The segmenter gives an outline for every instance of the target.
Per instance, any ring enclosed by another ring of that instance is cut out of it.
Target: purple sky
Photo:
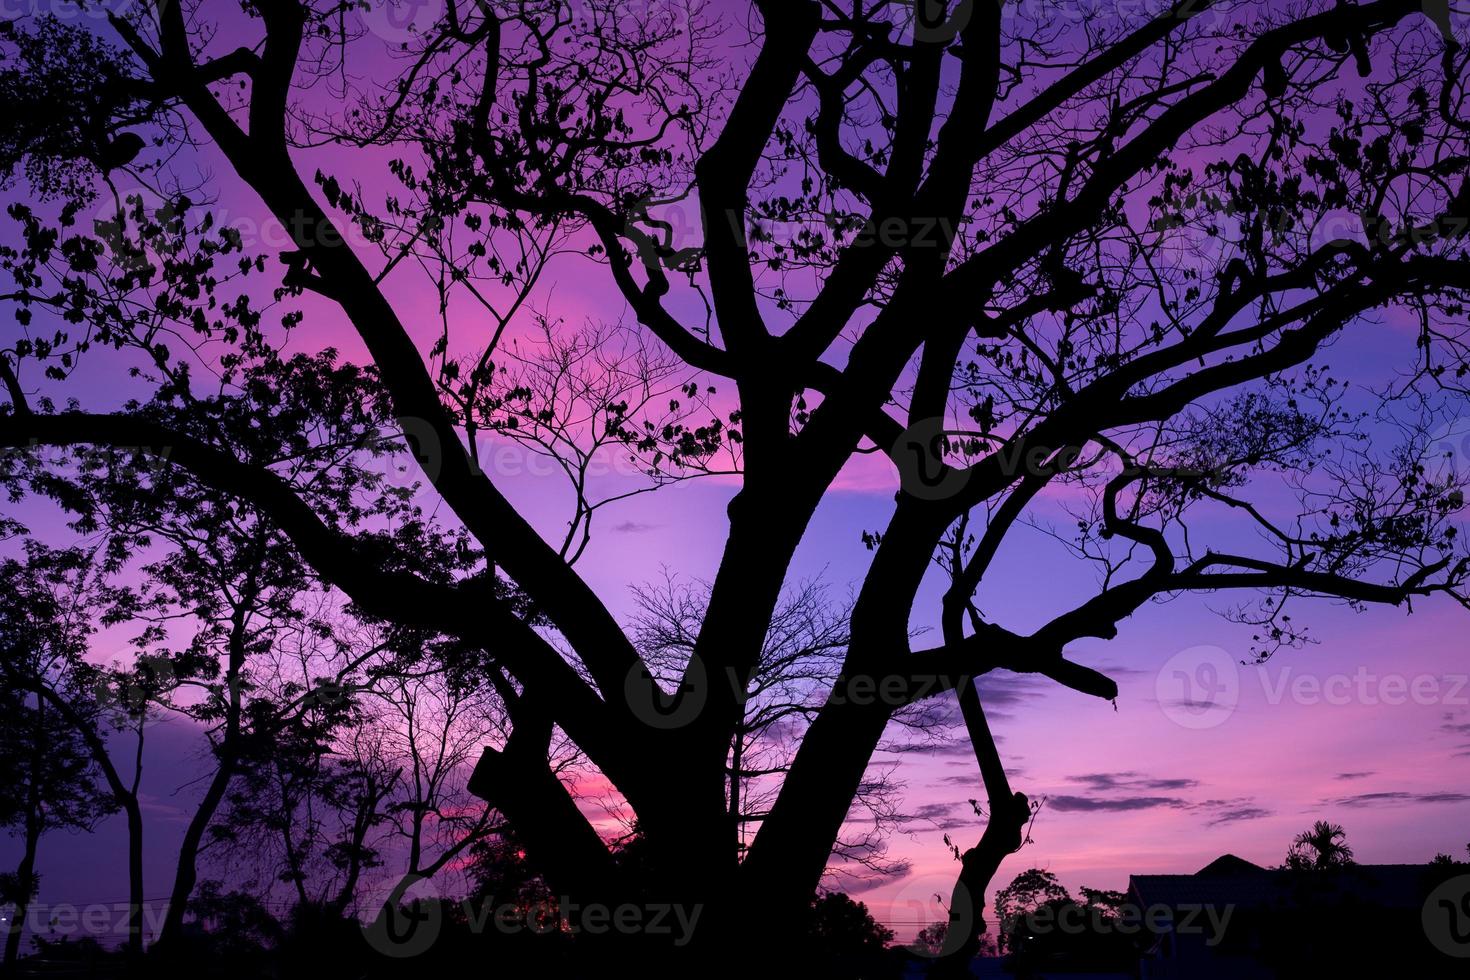
[[[1298,607],[1319,643],[1299,651],[1284,651],[1262,667],[1236,667],[1248,655],[1249,631],[1218,616],[1227,598],[1187,596],[1165,605],[1150,605],[1122,624],[1117,640],[1079,645],[1078,658],[1108,671],[1121,685],[1116,707],[1043,681],[1005,676],[987,678],[988,705],[1015,788],[1045,801],[1027,847],[1001,867],[1000,884],[1030,865],[1049,868],[1070,886],[1123,888],[1129,874],[1194,871],[1226,851],[1259,863],[1280,863],[1292,836],[1318,818],[1342,823],[1360,862],[1426,862],[1437,850],[1461,854],[1470,837],[1470,694],[1466,612],[1446,601],[1423,602],[1413,612],[1375,607],[1361,614],[1325,602]],[[726,530],[725,506],[734,484],[711,478],[632,499],[605,513],[579,570],[621,616],[631,611],[629,586],[660,578],[664,568],[695,579],[713,576]],[[869,887],[861,897],[906,939],[916,925],[944,918],[933,894],[949,890],[956,867],[940,836],[969,847],[982,829],[965,799],[981,795],[976,767],[966,743],[948,751],[904,754],[897,775],[906,785],[903,828],[891,841],[891,856],[912,862],[910,874]],[[871,556],[859,535],[886,525],[898,481],[882,457],[867,457],[847,470],[818,513],[792,567],[792,580],[818,576],[839,592],[861,580]],[[1091,592],[1094,572],[1041,533],[1020,531],[1006,544],[980,597],[985,613],[1012,629],[1033,627]],[[147,780],[149,897],[164,895],[192,786],[188,774],[202,744],[182,726],[156,726]],[[109,902],[127,894],[119,823],[115,819],[91,837],[55,835],[41,843],[42,902]],[[568,322],[629,318],[602,270],[566,261],[550,274],[556,313]],[[490,475],[548,536],[557,536],[566,513],[566,491],[558,475],[529,473],[524,455],[510,452]],[[1413,334],[1390,323],[1364,325],[1332,354],[1339,375],[1367,377],[1387,356],[1400,363],[1413,355]],[[425,346],[437,329],[427,285],[409,275],[390,280],[390,294]],[[322,304],[315,304],[291,349],[333,346],[360,357],[351,329]],[[319,166],[386,188],[381,169],[339,150],[300,154],[304,174]],[[91,409],[125,395],[116,366],[98,357],[81,369]],[[239,219],[259,215],[258,204],[227,181],[218,206]],[[932,580],[921,594],[915,628],[932,627],[939,583]],[[1209,691],[1231,706],[1198,714],[1182,703]],[[0,841],[0,864],[19,858],[15,840]],[[1040,505],[1041,516],[1067,521],[1054,498]],[[37,529],[56,535],[55,523],[35,512]],[[606,486],[627,486],[628,477],[610,476]]]

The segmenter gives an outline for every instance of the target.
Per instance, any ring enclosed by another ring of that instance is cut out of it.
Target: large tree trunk
[[[767,820],[752,845],[742,870],[747,892],[780,911],[772,913],[781,921],[796,921],[785,916],[804,915],[807,903],[815,892],[848,811],[866,772],[872,749],[876,747],[888,722],[888,713],[843,689],[841,680],[830,703],[811,724]],[[773,826],[782,833],[777,837],[769,832]]]
[[[802,915],[821,878],[841,828],[895,707],[873,696],[866,683],[905,670],[896,652],[908,650],[908,621],[914,595],[930,562],[931,521],[903,504],[894,515],[862,587],[851,617],[852,639],[842,672],[825,706],[806,731],[771,811],[754,840],[742,871],[751,891],[779,904],[781,916]]]
[[[519,717],[503,750],[485,748],[467,788],[499,811],[511,825],[550,888],[559,895],[582,900],[615,904],[620,897],[617,868],[606,846],[547,763],[546,748],[551,732],[550,718],[522,701],[512,709]]]

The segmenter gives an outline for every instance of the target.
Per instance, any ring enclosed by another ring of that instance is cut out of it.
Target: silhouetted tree
[[[1005,887],[995,893],[995,907],[1000,926],[997,938],[998,947],[1001,952],[1010,952],[1014,950],[1016,930],[1025,930],[1025,917],[1050,904],[1071,902],[1071,895],[1052,872],[1032,867],[1020,873]]]
[[[1442,595],[1465,602],[1464,482],[1432,435],[1464,406],[1467,209],[1464,28],[1443,5],[1404,0],[1219,3],[1195,0],[1063,21],[1025,4],[796,0],[629,9],[617,0],[451,1],[393,41],[348,25],[340,3],[262,0],[233,10],[188,3],[144,3],[87,26],[43,17],[6,30],[0,96],[29,110],[0,144],[0,168],[32,191],[10,209],[18,238],[1,252],[17,326],[0,359],[8,399],[0,443],[35,455],[60,445],[148,455],[268,519],[316,574],[371,618],[451,637],[501,695],[511,732],[485,753],[473,784],[511,823],[556,890],[613,904],[633,886],[551,762],[555,733],[565,733],[637,815],[657,893],[706,909],[690,958],[722,966],[757,922],[803,916],[890,721],[905,703],[957,691],[988,802],[986,832],[964,856],[950,930],[972,951],[985,886],[1020,841],[1031,808],[1001,767],[972,679],[994,669],[1034,674],[1107,702],[1116,682],[1067,656],[1081,638],[1115,638],[1121,622],[1156,599],[1234,589],[1265,595],[1231,615],[1256,627],[1258,657],[1305,640],[1292,610],[1302,596],[1394,605]],[[471,436],[506,424],[506,404],[551,420],[539,440],[616,441],[652,484],[739,468],[724,547],[683,683],[700,707],[674,725],[629,633],[573,565],[586,536],[543,533],[509,501]],[[870,453],[889,457],[903,480],[852,605],[843,669],[806,732],[755,837],[742,852],[729,813],[730,746],[794,556],[839,474]],[[364,520],[390,491],[352,474],[371,450],[323,436],[306,419],[287,451],[245,454],[212,415],[244,386],[278,407],[351,403],[243,371],[275,362],[307,310],[353,328],[393,419],[456,533],[441,552]],[[572,275],[602,274],[634,318],[687,372],[669,401],[621,399],[574,426],[556,401],[491,390],[523,311],[551,301],[549,252]],[[1102,572],[1096,593],[1023,628],[983,595],[1039,502],[1062,488],[1078,513],[1064,544]],[[1384,384],[1358,398],[1319,359],[1379,315],[1404,323],[1398,362],[1375,349]],[[192,166],[227,169],[290,240],[277,248],[219,220]],[[938,644],[915,650],[910,627],[934,558],[949,562]],[[82,359],[116,367],[137,396],[118,405],[75,384]],[[1295,506],[1251,491],[1282,474],[1299,494]],[[436,306],[399,285],[424,271]],[[385,160],[391,190],[363,176]]]
[[[1347,844],[1345,831],[1341,826],[1325,821],[1316,821],[1310,829],[1302,832],[1294,838],[1283,866],[1291,870],[1325,870],[1353,865],[1353,851]]]
[[[742,852],[774,801],[807,726],[816,717],[835,680],[840,676],[847,647],[850,604],[837,601],[823,582],[809,579],[789,588],[773,612],[760,656],[745,688],[741,720],[732,733],[727,790],[730,819],[736,827],[736,845]],[[638,611],[630,631],[653,676],[665,687],[677,688],[695,651],[709,598],[709,583],[686,583],[666,574],[663,581],[634,588]],[[899,817],[898,789],[891,777],[891,766],[873,765],[856,795],[849,823],[833,847],[843,877],[883,876],[901,872],[907,867],[885,859],[886,842]],[[933,734],[941,723],[916,703],[895,714],[895,719],[917,737]]]
[[[97,626],[119,613],[114,594],[103,584],[114,563],[78,549],[53,549],[28,539],[22,558],[6,558],[0,565],[0,635],[3,639],[3,687],[7,692],[33,694],[37,705],[35,719],[50,728],[60,727],[71,734],[59,744],[64,754],[66,746],[81,746],[107,788],[107,806],[120,808],[126,816],[129,888],[128,951],[135,956],[142,952],[143,878],[143,819],[137,790],[141,781],[144,719],[162,683],[152,661],[140,661],[127,670],[95,666],[85,658]],[[114,762],[109,737],[129,731],[134,738],[131,779]],[[21,881],[18,893],[28,896],[29,882]]]
[[[1027,977],[1052,969],[1106,972],[1131,970],[1137,954],[1132,935],[1116,926],[1127,900],[1123,892],[1083,887],[1081,902],[1073,898],[1052,873],[1032,868],[1017,876],[1007,887],[996,892],[996,912],[1001,924],[997,938],[999,950],[1010,957],[1008,970]],[[953,961],[941,961],[942,968]]]
[[[251,721],[254,736],[213,835],[222,848],[220,865],[238,867],[243,860],[265,875],[264,887],[277,880],[291,884],[298,902],[337,916],[353,913],[366,875],[433,877],[496,829],[493,811],[466,791],[472,755],[495,731],[501,713],[492,696],[448,675],[448,669],[422,650],[411,653],[397,648],[424,638],[385,637],[374,629],[337,624],[327,637],[304,630],[276,651],[275,674],[259,697]]]
[[[948,931],[948,921],[939,921],[923,927],[917,932],[913,946],[922,955],[926,957],[935,957],[941,954],[945,947]]]
[[[836,976],[872,977],[896,975],[885,950],[894,937],[894,932],[873,919],[866,905],[841,892],[826,892],[813,899],[807,918],[805,934],[796,945],[796,962],[788,964],[813,972],[829,970]]]
[[[41,836],[55,830],[88,831],[116,805],[98,785],[100,779],[88,750],[71,726],[60,719],[43,698],[28,687],[12,688],[14,676],[8,671],[0,675],[0,781],[8,788],[0,805],[0,825],[22,838],[22,856],[14,872],[0,873],[0,905],[12,906],[4,947],[4,966],[8,971],[16,963],[29,906],[38,890],[41,877],[36,867]],[[29,601],[33,596],[19,591],[0,601],[0,655],[13,662],[27,657],[33,644],[44,643],[48,632],[54,637],[57,623],[36,620],[46,611],[33,608],[17,623],[10,603]],[[15,579],[4,573],[0,580],[11,584]],[[25,623],[23,634],[13,632],[20,623]]]

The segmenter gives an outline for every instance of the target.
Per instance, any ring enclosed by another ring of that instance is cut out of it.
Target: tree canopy
[[[184,1],[6,23],[0,96],[21,114],[0,141],[12,228],[0,252],[7,287],[1,475],[13,494],[49,499],[130,556],[183,529],[258,528],[268,579],[330,591],[362,620],[424,648],[504,709],[470,786],[505,819],[554,890],[611,906],[633,893],[703,906],[701,940],[677,956],[718,956],[758,918],[804,916],[893,718],[919,701],[956,700],[980,770],[989,824],[960,858],[949,944],[960,958],[977,948],[984,891],[1002,860],[1020,846],[1032,805],[1007,779],[974,679],[994,670],[1030,674],[1107,702],[1118,685],[1071,653],[1159,599],[1227,592],[1261,659],[1307,638],[1295,611],[1303,598],[1395,606],[1441,597],[1465,604],[1464,472],[1436,446],[1465,403],[1470,198],[1465,29],[1448,4],[1398,0],[1119,5],[1066,17],[1029,2],[450,0],[408,23],[318,0]],[[757,821],[732,800],[731,746],[749,730],[748,694],[780,621],[792,558],[843,472],[872,455],[890,460],[898,485],[885,528],[860,532],[872,551],[842,625],[841,667],[803,708]],[[597,516],[618,505],[588,484],[589,459],[612,446],[648,490],[695,478],[735,480],[718,569],[685,623],[674,708],[634,625],[620,620],[580,566]],[[1061,500],[1075,523],[1056,533],[1067,559],[1096,569],[1096,591],[1031,626],[984,602],[1002,554],[1046,500]],[[649,873],[631,876],[560,778],[560,745],[572,744],[636,817]],[[550,533],[514,504],[483,453],[506,440],[530,448],[568,478],[567,526]],[[235,574],[240,552],[198,555],[183,541],[178,561],[155,571],[160,600],[218,612],[195,573]],[[600,282],[595,313],[559,313],[557,281]],[[1351,386],[1328,360],[1360,344],[1379,376]],[[352,354],[311,343],[321,322],[350,327]],[[941,581],[942,600],[920,609],[924,582]],[[940,625],[936,641],[914,642],[917,620]],[[246,199],[250,228],[224,204]],[[411,459],[409,480],[382,459]]]

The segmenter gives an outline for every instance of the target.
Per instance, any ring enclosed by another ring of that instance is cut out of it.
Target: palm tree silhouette
[[[1308,830],[1296,836],[1287,855],[1285,866],[1293,870],[1322,870],[1354,864],[1352,848],[1346,843],[1346,836],[1343,827],[1320,819]]]

